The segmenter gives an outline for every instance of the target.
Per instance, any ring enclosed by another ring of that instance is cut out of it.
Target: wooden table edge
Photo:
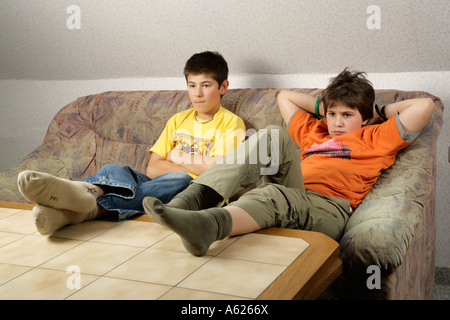
[[[4,201],[0,201],[0,207],[2,208],[6,208],[24,210],[32,210],[35,205],[36,204],[30,203],[24,203],[14,202]]]

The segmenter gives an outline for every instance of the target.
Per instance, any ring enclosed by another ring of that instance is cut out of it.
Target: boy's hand
[[[374,105],[373,110],[373,116],[368,122],[366,125],[370,125],[377,124],[383,122],[383,120],[378,114],[375,107],[375,103]]]

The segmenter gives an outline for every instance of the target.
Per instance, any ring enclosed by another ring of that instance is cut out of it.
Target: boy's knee
[[[285,216],[288,209],[288,205],[285,198],[279,188],[273,184],[264,184],[245,193],[236,201],[230,204],[230,205],[239,207],[249,213],[262,229],[277,225],[280,221],[281,217]]]

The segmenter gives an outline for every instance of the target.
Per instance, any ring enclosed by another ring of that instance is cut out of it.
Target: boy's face
[[[343,104],[338,104],[328,107],[326,117],[329,135],[333,138],[335,138],[341,135],[355,131],[359,129],[369,121],[367,120],[363,121],[363,119],[359,111],[348,106]]]
[[[220,107],[221,101],[221,97],[226,91],[228,87],[228,82],[226,79],[220,87],[217,81],[213,79],[210,75],[202,74],[192,75],[191,73],[187,78],[188,93],[190,100],[197,112],[197,117],[203,120],[211,120]]]

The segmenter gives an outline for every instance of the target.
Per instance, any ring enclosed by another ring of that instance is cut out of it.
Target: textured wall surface
[[[38,79],[49,80],[121,78],[126,77],[173,77],[179,75],[185,61],[192,53],[205,50],[218,50],[226,56],[233,74],[272,74],[335,73],[347,66],[369,72],[450,71],[450,51],[448,45],[450,2],[446,0],[404,0],[394,1],[380,0],[372,1],[350,0],[341,1],[329,0],[226,0],[170,0],[79,0],[75,1],[31,0],[2,0],[0,4],[0,79]],[[70,5],[76,5],[79,11],[72,11]]]

